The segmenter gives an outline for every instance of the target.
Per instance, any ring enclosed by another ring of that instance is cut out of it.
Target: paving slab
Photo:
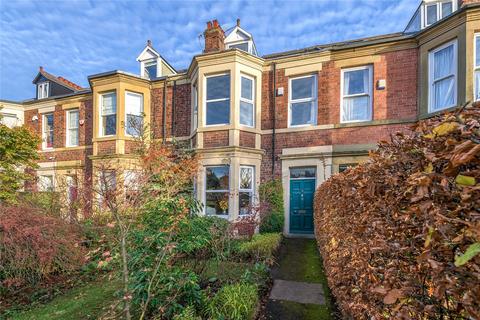
[[[318,304],[325,305],[325,298],[323,290],[322,284],[318,283],[310,283],[302,282],[290,281],[275,279],[269,298],[275,300],[280,300],[296,302],[306,304]]]

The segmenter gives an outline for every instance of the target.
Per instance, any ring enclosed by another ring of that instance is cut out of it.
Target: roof
[[[36,83],[39,77],[43,76],[49,80],[54,82],[65,87],[74,91],[78,91],[86,89],[78,85],[61,76],[58,77],[46,72],[42,66],[39,67],[39,72],[32,82]]]
[[[148,51],[149,51],[155,56],[161,58],[162,61],[170,68],[172,72],[177,73],[177,70],[153,47],[151,40],[147,40],[147,42],[146,46],[142,52],[139,55],[136,60],[139,61],[141,61],[143,55]]]

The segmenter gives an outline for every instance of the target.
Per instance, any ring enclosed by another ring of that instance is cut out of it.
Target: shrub
[[[10,206],[11,207],[0,207],[0,280],[5,287],[14,286],[32,285],[49,276],[75,270],[83,264],[83,250],[80,244],[82,238],[77,228],[60,219],[39,214],[36,209]]]
[[[196,311],[194,307],[192,306],[188,306],[180,313],[174,316],[173,319],[174,320],[201,320],[201,317],[196,314]]]
[[[278,179],[265,182],[260,185],[259,192],[260,202],[268,205],[268,213],[262,216],[262,220],[260,224],[260,233],[283,232],[284,222],[283,190],[282,184],[281,180]]]
[[[267,281],[269,278],[269,269],[267,265],[263,263],[256,263],[253,267],[246,270],[244,272],[241,278],[241,282],[249,284],[256,285],[258,289],[265,289],[266,287]]]
[[[232,285],[227,285],[221,288],[212,299],[207,308],[207,312],[211,318],[216,319],[241,320],[245,320],[254,319],[259,301],[257,289],[255,285],[249,284],[234,284]]]
[[[480,177],[480,133],[479,129],[480,107],[467,107],[459,113],[450,113],[420,122],[411,136],[396,134],[390,143],[382,142],[369,161],[345,172],[334,176],[320,186],[315,197],[315,230],[331,290],[346,318],[363,319],[472,319],[480,317],[480,279],[477,274],[480,267],[480,257],[474,248],[480,244],[478,205],[480,201],[479,183]]]
[[[256,261],[264,261],[268,263],[272,263],[275,251],[278,249],[282,238],[280,233],[270,233],[268,234],[260,234],[254,235],[251,240],[240,243],[238,250],[240,254],[247,257],[252,258]]]

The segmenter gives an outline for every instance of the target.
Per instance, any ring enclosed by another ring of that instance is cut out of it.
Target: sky
[[[262,55],[322,44],[402,31],[418,6],[420,0],[328,0],[306,1],[160,1],[134,0],[127,1],[113,0],[74,0],[54,1],[0,0],[0,99],[18,101],[35,97],[35,88],[31,81],[37,74],[39,66],[43,66],[47,72],[64,77],[87,88],[89,75],[114,70],[120,70],[139,74],[139,65],[136,58],[144,48],[148,38],[156,49],[175,69],[187,69],[193,56],[203,50],[203,34],[207,21],[217,19],[225,30],[234,26],[237,18],[241,18],[241,26],[253,35],[258,53]]]

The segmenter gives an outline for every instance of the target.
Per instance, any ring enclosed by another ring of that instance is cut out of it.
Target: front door
[[[315,188],[315,179],[290,179],[290,186],[290,233],[297,234],[312,234],[314,230],[313,219],[313,204]]]

